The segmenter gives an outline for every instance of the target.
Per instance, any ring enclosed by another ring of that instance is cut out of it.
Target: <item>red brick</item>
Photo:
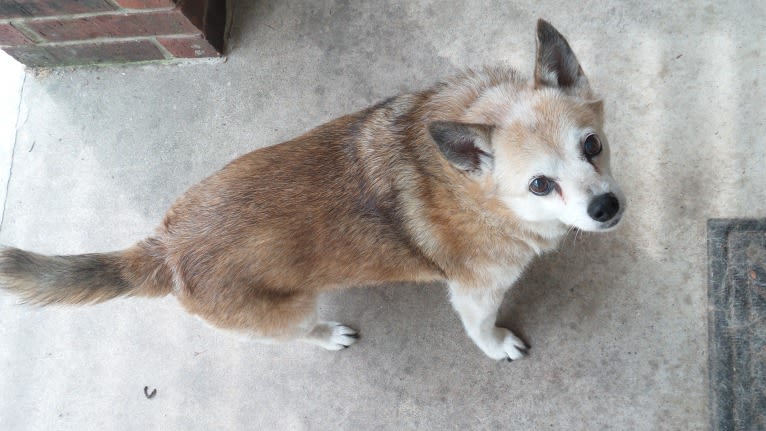
[[[91,17],[70,19],[52,19],[28,22],[26,25],[46,39],[53,42],[82,40],[105,37],[124,37],[187,34],[200,34],[201,30],[192,25],[186,17],[178,10],[172,10],[147,13],[104,15]]]
[[[0,0],[0,18],[39,17],[82,13],[99,12],[115,10],[116,8],[106,0]]]
[[[115,0],[118,5],[124,8],[137,9],[161,8],[166,7],[175,7],[175,0]]]
[[[206,40],[200,37],[183,37],[179,38],[157,38],[158,42],[162,44],[174,57],[181,58],[192,58],[215,57],[219,57],[220,55]]]
[[[0,24],[0,45],[12,46],[16,46],[27,45],[33,44],[33,41],[29,40],[25,35],[15,28],[9,24]]]
[[[10,55],[25,65],[34,67],[45,66],[58,66],[112,63],[121,63],[164,59],[164,55],[153,43],[147,40],[127,41],[87,43],[47,46],[32,46],[9,48],[3,49]]]

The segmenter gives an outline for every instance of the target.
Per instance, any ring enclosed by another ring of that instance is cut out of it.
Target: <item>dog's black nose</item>
[[[613,193],[607,193],[598,196],[593,199],[589,205],[587,210],[590,217],[599,222],[605,222],[613,218],[619,210],[619,201]]]

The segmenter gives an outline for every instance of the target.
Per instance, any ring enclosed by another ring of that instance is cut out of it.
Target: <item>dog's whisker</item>
[[[572,235],[572,243],[570,244],[574,245],[576,241],[577,234],[577,230],[575,226],[570,226],[565,234],[565,241],[567,238],[568,240],[571,233],[574,232],[574,235]]]

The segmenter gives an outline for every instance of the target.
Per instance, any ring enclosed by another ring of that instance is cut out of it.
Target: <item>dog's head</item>
[[[594,96],[580,65],[565,38],[547,22],[539,20],[537,30],[537,51],[534,78],[530,83],[509,82],[487,88],[468,109],[461,122],[432,122],[429,127],[429,132],[447,159],[470,178],[485,185],[484,189],[526,223],[537,224],[540,231],[559,232],[565,226],[573,226],[585,231],[605,231],[617,225],[625,208],[625,199],[610,173],[608,141],[603,130],[603,102]]]

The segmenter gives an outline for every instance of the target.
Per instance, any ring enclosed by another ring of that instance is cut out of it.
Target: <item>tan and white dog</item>
[[[335,351],[356,342],[358,332],[340,323],[318,320],[315,301],[321,292],[341,288],[399,282],[445,281],[468,334],[490,358],[515,360],[523,356],[528,346],[509,330],[494,325],[502,297],[534,257],[553,248],[572,226],[585,231],[605,231],[618,224],[626,204],[609,170],[609,148],[603,130],[603,104],[594,94],[569,44],[549,23],[539,20],[537,27],[537,53],[533,79],[529,80],[510,68],[500,67],[466,72],[421,92],[396,96],[366,110],[331,121],[293,140],[246,154],[187,191],[170,209],[154,235],[129,249],[110,253],[69,256],[44,256],[9,247],[0,252],[0,287],[36,304],[85,304],[105,301],[120,296],[175,296],[186,309],[218,327],[243,332],[263,340],[303,340]]]

